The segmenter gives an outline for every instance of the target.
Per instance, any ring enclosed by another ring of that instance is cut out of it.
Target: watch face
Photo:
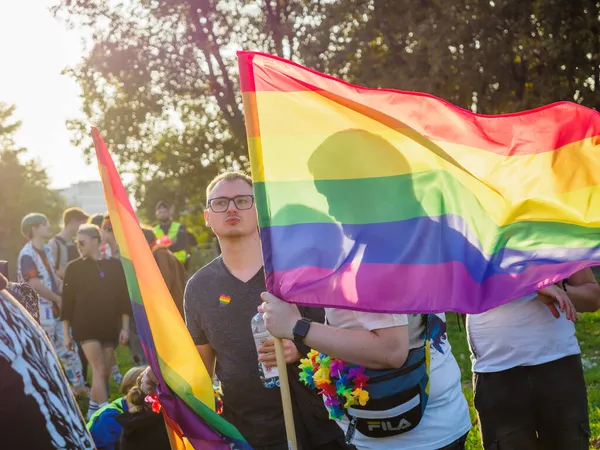
[[[299,320],[293,330],[294,335],[304,338],[306,335],[310,326],[310,322],[305,320]]]

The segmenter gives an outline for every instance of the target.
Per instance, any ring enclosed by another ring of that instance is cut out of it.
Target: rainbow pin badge
[[[230,303],[231,299],[230,296],[222,295],[219,298],[220,306],[222,307],[226,306]]]

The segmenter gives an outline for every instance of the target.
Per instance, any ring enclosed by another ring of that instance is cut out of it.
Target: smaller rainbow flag
[[[224,306],[225,306],[229,304],[231,300],[230,296],[222,295],[221,295],[219,299],[221,305]]]
[[[121,258],[126,277],[135,320],[145,354],[151,368],[159,381],[157,392],[169,433],[172,448],[179,450],[201,449],[206,450],[251,450],[250,446],[237,429],[215,412],[215,396],[211,378],[204,365],[167,287],[137,220],[124,187],[105,144],[96,128],[91,129],[106,200],[116,238],[119,245]]]

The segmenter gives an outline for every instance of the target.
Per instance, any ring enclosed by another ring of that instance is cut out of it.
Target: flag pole
[[[297,442],[293,414],[289,382],[288,377],[287,366],[285,360],[284,348],[282,339],[278,338],[274,338],[275,351],[279,375],[280,387],[284,417],[285,426],[289,450],[297,450]]]

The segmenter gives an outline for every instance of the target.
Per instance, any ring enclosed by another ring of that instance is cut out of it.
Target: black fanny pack
[[[414,429],[420,422],[427,406],[429,395],[430,367],[429,325],[430,316],[424,314],[425,328],[424,346],[410,350],[405,364],[399,369],[382,370],[368,369],[364,372],[369,378],[366,388],[369,394],[369,399],[365,406],[356,405],[347,409],[345,413],[350,422],[346,435],[346,442],[350,443],[354,436],[355,430],[370,438],[382,438],[398,435]]]

